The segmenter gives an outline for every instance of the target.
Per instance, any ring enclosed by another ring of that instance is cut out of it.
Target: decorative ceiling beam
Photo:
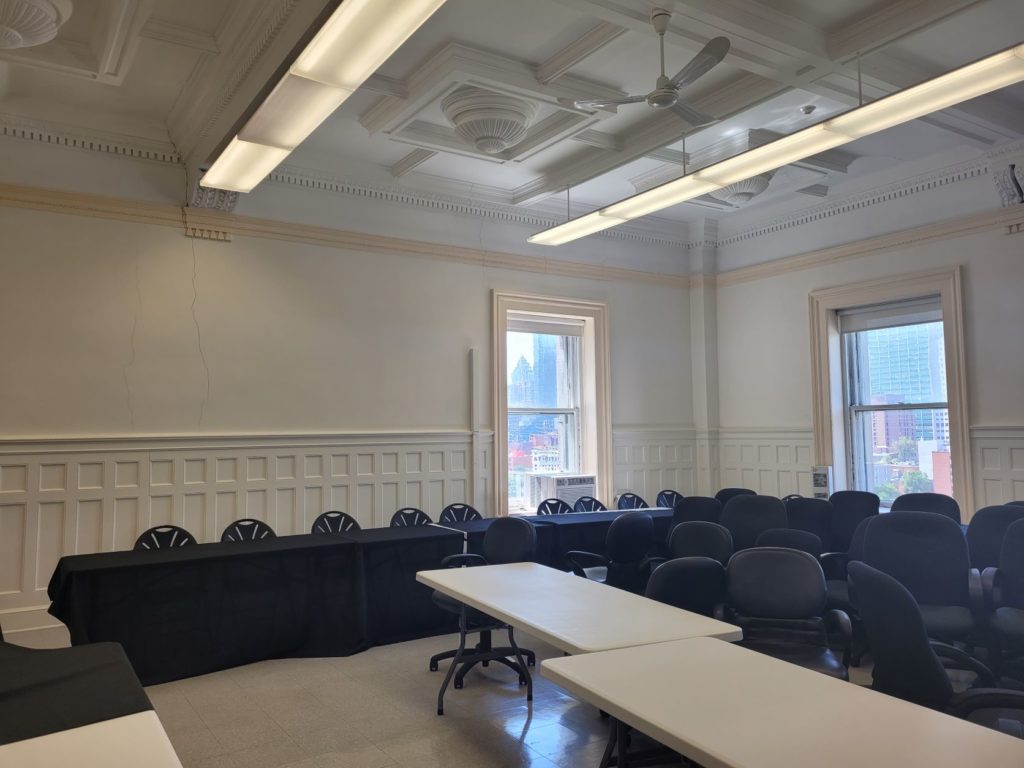
[[[574,135],[572,139],[579,142],[603,149],[615,151],[620,151],[623,147],[623,138],[593,129],[586,129]]]
[[[423,149],[415,149],[390,167],[390,174],[396,178],[400,178],[437,154],[436,152]]]
[[[978,3],[981,0],[889,0],[872,13],[858,20],[840,25],[827,38],[826,48],[829,59],[840,60],[878,49],[906,34],[906,30],[917,30]]]
[[[390,96],[401,99],[408,98],[408,90],[404,82],[398,79],[375,73],[368,78],[360,87],[360,90],[368,91],[386,96]]]
[[[220,50],[213,35],[202,30],[184,26],[160,18],[150,18],[142,28],[140,33],[142,37],[160,41],[183,47],[215,54],[219,54]]]
[[[587,58],[627,31],[624,27],[607,22],[602,22],[579,38],[547,59],[536,68],[536,76],[539,83],[547,84]]]

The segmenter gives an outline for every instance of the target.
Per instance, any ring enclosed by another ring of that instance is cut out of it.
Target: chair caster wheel
[[[431,662],[429,666],[429,670],[433,672],[434,671],[438,671],[438,667],[437,663],[433,662]]]
[[[461,681],[456,680],[454,683],[454,688],[458,689],[462,689],[463,687],[463,682]]]
[[[519,685],[522,686],[526,685],[527,683],[526,679],[524,677],[520,677],[519,680]]]
[[[531,667],[535,667],[536,665],[535,659],[531,659],[527,661],[527,665]]]
[[[443,708],[438,708],[437,711],[437,715],[442,716],[443,716],[444,713]]]

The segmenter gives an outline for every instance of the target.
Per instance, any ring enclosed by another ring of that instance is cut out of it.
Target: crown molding
[[[171,143],[147,140],[98,130],[86,129],[0,112],[0,136],[35,142],[49,145],[104,153],[167,164],[180,165],[182,160]]]

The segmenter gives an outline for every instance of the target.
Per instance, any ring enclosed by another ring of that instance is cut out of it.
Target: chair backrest
[[[360,526],[357,520],[350,515],[344,512],[334,510],[330,510],[319,515],[314,521],[311,527],[311,533],[318,534],[326,534],[360,530]]]
[[[713,497],[690,496],[682,499],[674,506],[673,517],[673,523],[678,524],[691,521],[701,521],[719,523],[723,503]]]
[[[822,554],[823,546],[820,538],[816,535],[806,531],[790,528],[776,528],[766,530],[759,535],[756,541],[756,547],[786,548],[806,552],[816,558]]]
[[[1006,503],[1009,505],[1014,506],[1024,506],[1024,500],[1014,500]]]
[[[484,558],[491,564],[503,564],[533,560],[536,548],[536,530],[528,521],[514,517],[502,517],[494,520],[486,530],[482,547]]]
[[[716,607],[726,601],[726,569],[718,560],[694,556],[670,560],[657,567],[651,575],[644,595],[648,598],[686,610],[708,616],[712,616]]]
[[[942,663],[932,650],[919,606],[909,591],[895,579],[864,563],[854,562],[848,565],[849,580],[858,600],[858,612],[865,630],[874,660],[872,687],[876,690],[927,707],[943,709],[953,695],[952,685]]]
[[[831,542],[831,536],[834,510],[832,505],[827,499],[808,497],[801,497],[797,496],[784,501],[786,508],[789,527],[814,534],[820,539],[824,551],[834,551]]]
[[[262,521],[250,518],[245,518],[230,523],[224,530],[221,537],[221,542],[235,542],[254,541],[276,537],[275,533],[269,525]]]
[[[632,510],[649,508],[647,502],[639,496],[631,492],[625,492],[618,497],[617,506],[617,510]]]
[[[1003,605],[1020,609],[1024,609],[1024,521],[1019,521],[1010,525],[1004,537],[1000,554],[999,567],[1001,601]]]
[[[878,519],[877,515],[864,518],[854,530],[847,553],[847,562],[859,561],[863,561],[863,556],[864,540],[866,532],[869,526],[874,520]]]
[[[586,512],[600,512],[607,511],[607,507],[595,497],[589,496],[582,496],[575,501],[573,507],[573,511],[577,513]]]
[[[568,514],[574,512],[573,508],[564,501],[556,498],[549,498],[541,501],[537,508],[537,515],[547,515]]]
[[[612,522],[606,535],[606,550],[609,561],[613,563],[630,564],[639,562],[647,555],[653,542],[654,532],[653,520],[648,513],[640,511],[627,511],[617,517]]]
[[[895,578],[923,605],[970,607],[969,594],[969,557],[966,542],[960,526],[944,515],[928,512],[891,512],[874,518],[864,533],[863,562]]]
[[[668,547],[670,558],[709,558],[726,566],[733,552],[733,539],[728,529],[714,522],[700,521],[688,521],[675,525],[669,536]]]
[[[483,519],[482,515],[474,508],[468,504],[460,503],[453,503],[445,507],[440,513],[439,520],[441,524],[473,521]]]
[[[429,525],[434,521],[423,511],[417,508],[408,507],[397,510],[393,515],[390,521],[390,527],[412,527]]]
[[[138,537],[132,549],[138,550],[167,549],[190,545],[197,543],[194,538],[186,529],[172,525],[165,525],[150,528]]]
[[[676,505],[684,498],[682,494],[674,490],[668,489],[658,492],[656,499],[656,507],[663,508],[674,509]]]
[[[744,495],[756,495],[756,491],[745,488],[722,488],[715,494],[715,498],[721,503],[723,507],[734,497]]]
[[[801,494],[796,493],[792,494],[789,494],[780,498],[784,504],[788,504],[788,502],[794,499],[798,499],[803,498]]]
[[[805,552],[780,548],[756,548],[737,552],[730,560],[727,567],[727,589],[729,602],[738,613],[751,618],[786,620],[815,619],[819,617],[825,608],[827,591],[824,574],[817,559]]]
[[[962,522],[961,513],[958,503],[951,497],[943,494],[933,493],[907,493],[899,496],[892,502],[891,511],[911,511],[928,512],[945,515],[958,524]]]
[[[1024,506],[1001,505],[999,506],[988,506],[978,510],[972,517],[966,531],[966,536],[972,567],[982,570],[988,567],[998,566],[1004,537],[1008,528],[1015,522],[1024,518]]]
[[[880,506],[880,499],[876,494],[864,491],[848,490],[835,492],[830,496],[829,500],[833,507],[833,521],[829,545],[833,551],[842,552],[849,550],[854,533],[861,521],[871,516],[879,514]]]
[[[779,498],[768,496],[743,494],[734,496],[724,505],[719,522],[729,530],[733,538],[734,547],[737,552],[755,546],[757,538],[763,531],[774,528],[784,528],[788,526],[785,507]]]

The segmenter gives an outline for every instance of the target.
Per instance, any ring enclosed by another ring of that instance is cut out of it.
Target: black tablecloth
[[[147,685],[202,674],[263,659],[293,656],[349,655],[368,646],[357,544],[337,536],[301,535],[252,542],[204,544],[170,550],[102,553],[61,558],[49,585],[50,612],[68,626],[73,645],[109,640],[120,642],[140,679]]]
[[[574,550],[606,555],[605,540],[609,526],[623,511],[600,512],[539,516],[523,516],[538,528],[538,541],[542,534],[551,540],[544,554],[546,559],[538,561],[556,568],[564,568],[564,554]],[[671,529],[673,510],[665,508],[651,508],[637,511],[649,513],[654,521],[654,542],[652,553],[659,552]]]
[[[70,648],[47,650],[28,649],[0,642],[0,744],[23,740],[150,710],[152,706],[122,649],[117,644],[107,643]],[[73,763],[73,756],[68,755],[69,763]]]

